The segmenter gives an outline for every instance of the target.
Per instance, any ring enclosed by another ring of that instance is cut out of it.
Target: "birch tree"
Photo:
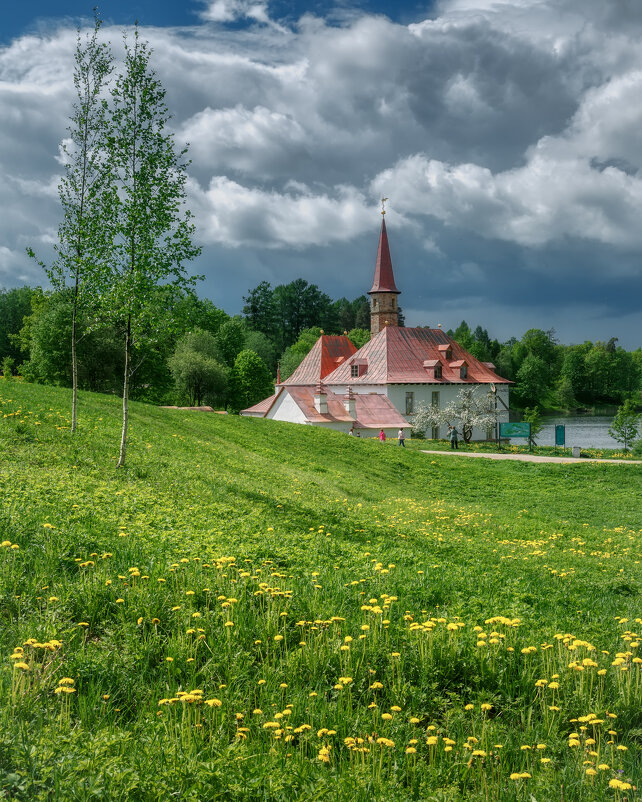
[[[185,205],[186,150],[177,151],[173,136],[167,127],[170,117],[165,101],[165,92],[149,63],[151,51],[147,43],[141,40],[136,26],[131,44],[125,37],[125,55],[122,73],[116,77],[111,90],[109,130],[105,141],[106,155],[112,172],[109,190],[104,203],[112,233],[110,269],[103,287],[103,309],[123,329],[124,369],[122,403],[122,428],[118,467],[125,466],[128,429],[130,380],[144,357],[142,350],[165,336],[171,321],[171,309],[181,291],[193,286],[196,278],[188,276],[184,264],[201,253],[192,241],[194,230],[191,214]]]
[[[103,144],[106,122],[105,88],[112,69],[112,57],[108,44],[99,42],[99,33],[102,22],[95,11],[94,30],[83,39],[79,31],[75,53],[74,83],[76,96],[67,136],[61,147],[65,163],[65,173],[58,186],[59,196],[63,211],[63,219],[58,230],[58,242],[55,247],[56,257],[50,267],[39,261],[54,288],[69,292],[71,297],[71,341],[72,403],[71,432],[77,430],[78,342],[85,335],[79,331],[78,319],[83,310],[93,305],[100,285],[99,272],[107,257],[109,238],[101,205],[106,176]],[[35,252],[29,247],[28,254],[35,258]]]

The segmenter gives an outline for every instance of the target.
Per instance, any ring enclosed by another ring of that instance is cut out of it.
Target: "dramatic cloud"
[[[394,259],[412,303],[405,303],[410,322],[436,322],[435,300],[454,326],[465,313],[484,325],[497,320],[497,336],[521,333],[510,325],[554,325],[562,315],[570,338],[620,336],[632,346],[639,345],[642,326],[642,189],[640,148],[642,71],[642,5],[621,0],[440,0],[427,18],[407,25],[352,10],[338,25],[309,14],[289,26],[268,16],[269,3],[249,0],[212,0],[201,4],[201,23],[188,29],[144,29],[154,49],[153,63],[166,89],[177,141],[190,143],[189,198],[205,253],[195,269],[208,275],[204,290],[229,311],[239,310],[241,296],[263,276],[277,282],[301,275],[334,295],[356,296],[368,287],[377,233],[379,197],[390,197],[389,229]],[[58,155],[73,98],[72,72],[75,32],[62,27],[44,36],[24,36],[0,50],[0,171],[0,283],[10,285],[33,279],[34,269],[22,255],[27,244],[49,252],[59,222],[55,188],[62,168]],[[121,31],[104,30],[119,54]]]

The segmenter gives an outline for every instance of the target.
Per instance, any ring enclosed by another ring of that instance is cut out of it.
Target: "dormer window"
[[[436,379],[442,379],[442,364],[440,360],[436,359],[432,359],[430,360],[426,360],[423,362],[423,366],[426,371]]]
[[[449,362],[452,358],[452,348],[450,344],[442,344],[438,346],[439,353]]]
[[[450,363],[450,368],[455,369],[459,368],[460,379],[468,379],[468,366],[466,360],[458,360]]]
[[[351,378],[357,378],[361,377],[367,373],[367,359],[363,358],[360,358],[353,361],[350,366],[351,374]]]

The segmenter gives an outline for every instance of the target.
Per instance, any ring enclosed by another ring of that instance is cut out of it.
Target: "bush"
[[[10,380],[13,375],[13,369],[14,361],[11,357],[7,356],[3,359],[2,364],[3,376],[6,380]]]

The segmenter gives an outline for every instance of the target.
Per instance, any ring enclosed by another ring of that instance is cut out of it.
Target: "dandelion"
[[[212,708],[212,707],[217,708],[218,708],[222,706],[222,702],[220,699],[216,698],[211,698],[213,699],[209,699],[205,700],[205,704]]]

